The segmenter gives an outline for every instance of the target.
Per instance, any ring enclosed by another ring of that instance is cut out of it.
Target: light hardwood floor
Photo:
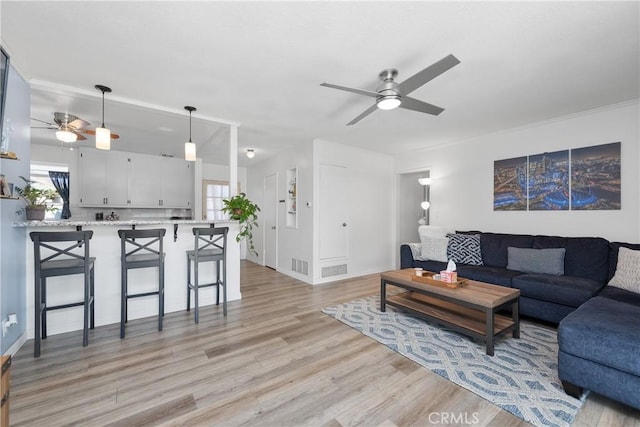
[[[95,425],[141,426],[146,425],[348,426],[424,426],[441,419],[439,414],[467,414],[466,421],[489,426],[523,426],[527,423],[396,353],[319,311],[326,306],[379,292],[379,277],[372,275],[313,287],[264,267],[243,260],[241,275],[242,301],[230,302],[228,316],[223,318],[221,306],[204,307],[199,325],[193,323],[192,313],[183,312],[166,314],[163,333],[156,330],[156,318],[130,321],[124,341],[119,338],[119,324],[100,327],[91,332],[89,347],[81,347],[81,332],[51,336],[44,341],[41,359],[32,358],[33,340],[28,340],[15,357],[11,374],[11,424],[16,426]],[[640,426],[640,412],[591,394],[575,422],[575,426]]]

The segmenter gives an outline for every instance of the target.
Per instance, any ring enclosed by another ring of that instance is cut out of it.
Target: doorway
[[[277,195],[277,174],[273,174],[265,177],[264,182],[264,205],[261,212],[264,219],[263,229],[264,231],[264,266],[277,270],[277,217],[278,202]]]
[[[399,174],[397,181],[397,248],[403,243],[420,241],[418,232],[418,228],[424,220],[426,214],[421,205],[426,199],[425,192],[425,186],[421,185],[418,180],[422,178],[430,176],[430,170],[422,170]]]

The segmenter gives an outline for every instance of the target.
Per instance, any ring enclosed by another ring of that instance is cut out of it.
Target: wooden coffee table
[[[461,287],[454,289],[413,281],[414,269],[406,269],[381,273],[381,311],[385,312],[387,303],[419,317],[434,321],[464,334],[486,341],[486,354],[494,356],[494,340],[496,336],[512,331],[513,338],[520,338],[519,317],[519,301],[520,291],[516,289],[469,280]],[[387,285],[404,289],[407,291],[387,296]],[[511,306],[511,318],[497,313],[497,312]]]

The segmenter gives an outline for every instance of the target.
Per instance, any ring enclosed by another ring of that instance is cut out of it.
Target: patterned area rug
[[[486,356],[484,344],[450,330],[400,312],[395,308],[388,305],[385,314],[379,310],[379,296],[356,300],[323,309],[322,311],[447,379],[482,397],[503,409],[537,426],[569,426],[583,403],[585,396],[580,401],[565,394],[557,375],[557,334],[555,330],[526,321],[521,321],[521,339],[515,339],[509,334],[496,340],[494,357]]]

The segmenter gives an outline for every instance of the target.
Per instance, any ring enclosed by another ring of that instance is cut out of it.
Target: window
[[[62,165],[31,163],[30,168],[30,179],[35,182],[34,186],[39,188],[56,190],[49,176],[49,171],[68,172],[68,167],[63,165]],[[62,211],[63,203],[62,198],[57,197],[53,202],[54,211],[46,211],[45,219],[48,220],[55,219],[59,219]]]
[[[222,212],[223,205],[223,199],[229,198],[229,189],[230,189],[228,181],[203,180],[203,217],[207,220],[224,220],[228,219],[228,215]]]

